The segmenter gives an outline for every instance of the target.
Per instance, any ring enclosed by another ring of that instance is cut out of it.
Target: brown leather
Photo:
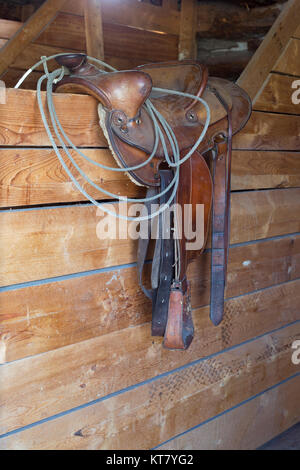
[[[187,349],[190,345],[193,339],[194,333],[190,296],[190,286],[188,282],[185,292],[182,289],[180,285],[178,288],[175,282],[172,287],[169,302],[169,311],[167,324],[163,343],[165,348],[170,349]]]
[[[56,86],[57,91],[85,91],[97,98],[105,112],[105,125],[111,145],[121,166],[127,168],[145,161],[152,151],[155,139],[153,123],[143,105],[148,97],[171,126],[179,144],[180,158],[184,158],[199,136],[205,124],[206,114],[204,106],[195,99],[167,94],[163,91],[153,90],[152,87],[178,90],[201,97],[207,102],[211,113],[211,120],[204,138],[199,147],[187,161],[180,166],[180,183],[176,195],[176,201],[182,208],[184,224],[185,204],[191,204],[190,224],[194,232],[196,228],[196,204],[204,204],[204,217],[203,244],[197,248],[200,252],[204,251],[212,219],[211,287],[210,317],[214,324],[219,324],[223,316],[229,237],[230,201],[231,137],[246,124],[251,112],[251,103],[247,94],[236,85],[223,79],[208,77],[207,68],[197,62],[189,61],[142,65],[134,70],[104,74],[95,67],[87,62],[84,54],[71,54],[59,58],[57,62],[69,68],[70,75],[63,78]],[[194,335],[190,298],[190,285],[186,278],[187,267],[194,254],[187,250],[189,240],[183,236],[176,244],[180,262],[174,265],[167,259],[164,265],[159,257],[164,257],[173,245],[161,239],[157,242],[152,269],[153,276],[156,280],[152,291],[142,288],[153,301],[153,334],[164,335],[164,346],[168,348],[185,349],[190,345]],[[143,168],[128,173],[139,184],[147,186],[152,191],[158,191],[170,178],[170,170],[161,171],[160,166],[164,158],[163,147],[159,144],[153,160]],[[139,263],[140,281],[149,241],[139,245],[140,258]],[[168,297],[168,309],[160,306]],[[168,276],[159,276],[167,268]],[[168,151],[171,156],[171,147],[167,140]],[[170,289],[170,276],[174,279]],[[166,293],[164,285],[169,286]]]

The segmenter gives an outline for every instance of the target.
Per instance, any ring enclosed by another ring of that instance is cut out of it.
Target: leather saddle
[[[166,210],[157,216],[156,240],[152,263],[151,288],[146,288],[143,283],[143,269],[148,255],[151,224],[149,220],[147,236],[139,239],[138,254],[138,265],[139,281],[144,293],[152,300],[152,335],[164,336],[164,347],[172,349],[185,349],[191,344],[194,333],[190,295],[190,284],[186,277],[188,264],[195,256],[195,249],[190,249],[191,239],[186,236],[186,220],[195,239],[199,230],[197,207],[202,206],[202,240],[200,246],[196,244],[196,252],[202,253],[207,244],[211,229],[211,274],[210,317],[215,326],[221,322],[223,315],[229,240],[230,200],[231,138],[245,125],[251,114],[251,101],[247,94],[235,84],[223,79],[208,76],[207,68],[196,61],[157,63],[140,66],[133,70],[105,73],[88,62],[85,54],[68,54],[55,60],[69,72],[56,86],[55,91],[87,92],[99,101],[99,113],[100,123],[115,158],[120,166],[129,168],[146,161],[153,150],[156,130],[144,104],[148,98],[169,125],[177,140],[181,159],[191,150],[205,125],[206,113],[204,106],[195,98],[168,94],[163,89],[176,90],[204,99],[210,108],[210,122],[204,137],[199,146],[179,168],[179,184],[173,201],[177,208],[169,217],[169,224],[166,223]],[[166,164],[164,148],[160,141],[157,147],[154,158],[142,168],[128,171],[128,175],[136,184],[146,186],[148,196],[159,193],[170,185],[175,170]],[[160,196],[159,203],[165,204],[171,193],[171,189]],[[166,138],[167,152],[172,156],[172,146]],[[178,207],[181,208],[181,218],[177,218]],[[182,237],[175,236],[179,231]]]

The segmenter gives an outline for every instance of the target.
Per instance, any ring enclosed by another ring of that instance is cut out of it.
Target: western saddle
[[[195,97],[202,98],[209,105],[210,121],[201,143],[179,167],[179,183],[172,201],[182,209],[180,223],[174,213],[171,219],[171,230],[166,230],[166,210],[156,217],[158,230],[152,263],[151,290],[143,285],[143,270],[148,254],[151,221],[147,220],[147,236],[139,239],[138,252],[138,267],[139,281],[143,291],[152,301],[152,335],[164,336],[164,347],[172,349],[186,349],[191,343],[194,333],[190,295],[190,284],[186,277],[187,265],[194,256],[194,251],[188,249],[189,240],[184,232],[183,222],[187,217],[194,234],[199,229],[197,219],[197,204],[203,206],[203,240],[197,251],[202,253],[207,244],[209,231],[211,226],[211,272],[210,319],[217,326],[223,318],[229,240],[230,200],[231,146],[232,138],[246,123],[251,113],[251,103],[247,94],[235,84],[223,79],[208,76],[207,68],[196,61],[157,63],[140,66],[133,70],[104,73],[87,61],[85,54],[68,54],[55,59],[69,72],[56,84],[56,91],[88,92],[99,101],[99,112],[100,122],[113,154],[120,166],[130,168],[147,160],[155,145],[155,130],[145,103],[148,98],[168,124],[169,133],[175,135],[181,160],[192,149],[200,133],[205,127],[207,112],[202,104]],[[165,147],[159,141],[153,159],[141,168],[128,171],[129,176],[136,184],[148,187],[147,196],[160,193],[159,204],[167,204],[172,196],[170,186],[175,170],[166,163],[166,150],[171,156],[174,150],[169,139],[165,139]],[[164,89],[181,91],[181,96],[164,93]],[[165,135],[168,131],[160,126],[160,131]],[[145,205],[150,210],[150,203]],[[183,236],[177,237],[179,231]]]

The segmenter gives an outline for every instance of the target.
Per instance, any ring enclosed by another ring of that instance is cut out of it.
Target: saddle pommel
[[[84,54],[70,54],[57,57],[57,61],[60,65],[65,67],[70,73],[57,83],[54,91],[83,91],[93,95],[101,102],[104,107],[111,111],[116,110],[121,111],[126,114],[127,119],[131,119],[137,116],[141,107],[149,96],[152,89],[152,80],[149,74],[136,70],[117,72],[105,73],[87,61],[87,56]]]

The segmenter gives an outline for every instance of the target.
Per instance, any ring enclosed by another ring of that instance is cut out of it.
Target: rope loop
[[[91,202],[109,215],[125,220],[138,222],[152,219],[166,210],[174,200],[179,183],[179,173],[180,165],[190,158],[203,139],[210,123],[210,110],[206,101],[201,98],[191,94],[178,91],[154,87],[153,90],[163,92],[167,94],[182,96],[190,98],[199,102],[206,108],[206,120],[201,133],[193,146],[187,154],[180,158],[180,149],[174,132],[166,120],[149,99],[144,103],[144,108],[149,115],[153,123],[155,139],[151,154],[145,161],[135,166],[124,168],[115,168],[104,165],[88,157],[75,146],[66,134],[57,116],[53,101],[53,84],[59,82],[67,72],[64,66],[50,73],[46,62],[60,56],[69,54],[63,53],[47,57],[41,55],[41,60],[28,70],[16,84],[15,88],[19,87],[30,73],[42,64],[44,68],[45,74],[39,78],[37,85],[37,98],[42,120],[52,146],[64,170],[80,192]],[[68,145],[82,157],[91,163],[105,170],[124,172],[134,171],[146,165],[155,157],[159,142],[163,149],[165,159],[169,166],[174,168],[174,177],[164,190],[151,196],[139,199],[122,196],[112,193],[99,186],[90,179],[74,160],[67,146]],[[130,217],[110,211],[105,205],[98,202],[84,189],[69,168],[61,154],[56,142],[58,141],[68,159],[86,182],[110,198],[125,202],[139,202],[148,203],[161,197],[172,189],[171,194],[167,202],[156,211],[149,215],[137,217]],[[48,110],[55,137],[52,134],[45,113],[41,97],[41,84],[47,78],[47,89],[46,93]],[[88,59],[112,71],[117,71],[116,69],[102,61],[88,56]],[[166,139],[169,143],[172,151],[171,157],[169,156]],[[101,73],[108,73],[102,69]]]

